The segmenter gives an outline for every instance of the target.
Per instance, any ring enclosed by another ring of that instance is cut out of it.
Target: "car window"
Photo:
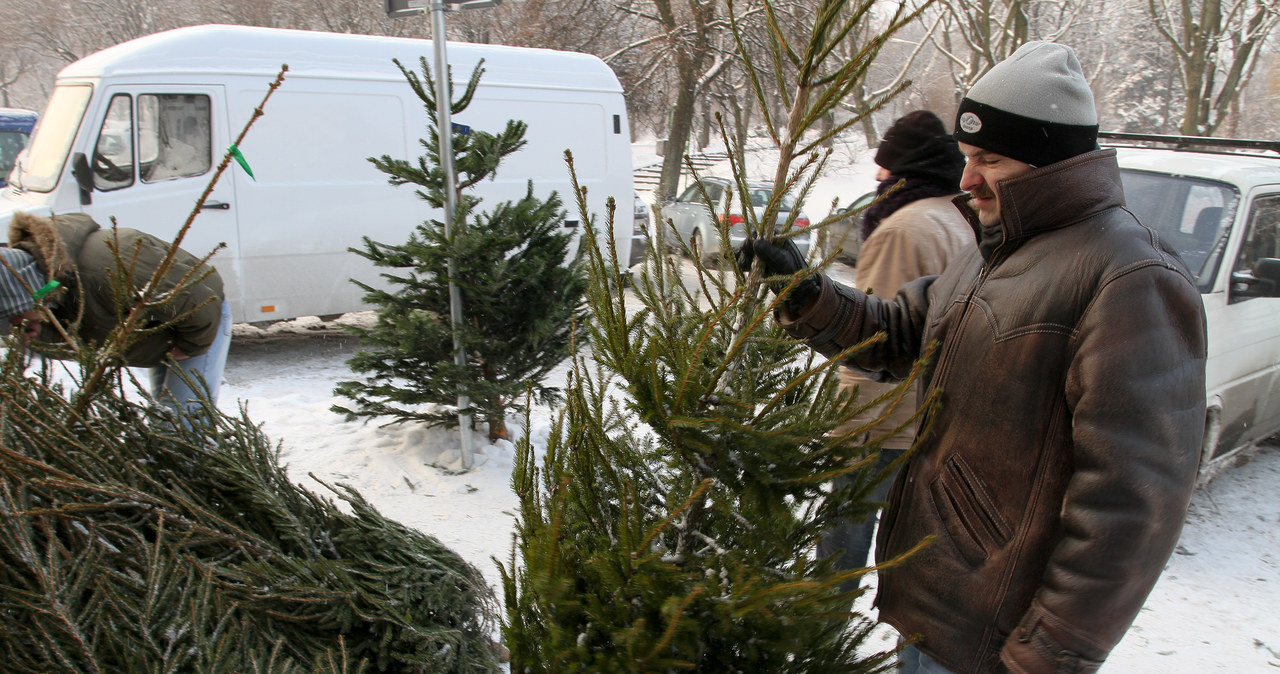
[[[1251,207],[1245,233],[1242,239],[1240,249],[1232,268],[1233,276],[1238,274],[1251,278],[1259,260],[1280,258],[1280,195],[1269,195],[1255,199]]]
[[[202,175],[212,166],[210,100],[206,95],[176,94],[145,94],[138,97],[140,176],[143,182],[155,182],[169,179]]]
[[[123,188],[133,184],[133,121],[130,95],[118,94],[112,97],[95,146],[92,161],[94,187],[101,191],[109,191]]]
[[[0,130],[0,175],[7,175],[14,165],[17,155],[26,146],[27,134],[20,131]]]
[[[788,194],[783,196],[779,203],[779,210],[784,211],[790,211],[794,209],[794,201],[791,196]]]
[[[676,202],[689,203],[700,202],[702,201],[700,188],[698,184],[694,183],[689,186],[677,197]]]
[[[1240,199],[1239,193],[1234,186],[1224,183],[1181,176],[1125,169],[1121,171],[1126,206],[1145,225],[1154,230],[1178,252],[1195,278],[1201,292],[1209,292],[1221,263],[1222,251]]]
[[[723,186],[717,183],[706,183],[705,185],[707,196],[712,204],[718,207],[722,204],[725,191]]]

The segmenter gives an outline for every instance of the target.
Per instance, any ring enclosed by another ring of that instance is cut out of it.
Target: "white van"
[[[394,187],[366,158],[385,155],[417,162],[433,111],[425,109],[391,59],[420,72],[419,57],[433,58],[431,41],[237,26],[207,25],[161,32],[105,49],[63,68],[29,147],[0,198],[0,225],[15,211],[85,212],[107,227],[111,221],[171,239],[183,223],[223,155],[257,107],[283,63],[289,65],[286,78],[240,146],[254,178],[233,163],[219,181],[181,246],[200,255],[225,242],[226,248],[213,259],[224,280],[235,321],[247,322],[339,314],[364,308],[361,291],[349,278],[383,286],[373,266],[347,248],[360,246],[363,235],[384,243],[403,243],[418,223],[443,216],[418,197],[412,185]],[[628,205],[633,193],[629,135],[622,90],[614,73],[594,55],[450,42],[448,56],[458,94],[481,58],[486,72],[471,104],[453,123],[496,133],[512,118],[527,122],[526,147],[504,160],[494,181],[481,182],[472,192],[483,199],[480,211],[523,196],[531,179],[538,197],[558,191],[569,212],[565,226],[583,232],[563,153],[572,150],[578,181],[588,189],[588,208],[603,227],[606,197]],[[628,260],[633,223],[626,216],[613,223],[618,259]]]
[[[1103,133],[1101,142],[1116,146],[1127,206],[1142,222],[1177,249],[1195,277],[1205,305],[1208,328],[1207,390],[1208,406],[1201,465],[1201,482],[1207,482],[1228,466],[1251,455],[1259,443],[1280,432],[1280,142]],[[1154,144],[1174,147],[1132,147],[1136,144]]]

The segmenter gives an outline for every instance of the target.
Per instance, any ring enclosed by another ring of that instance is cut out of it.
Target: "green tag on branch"
[[[228,147],[233,157],[251,179],[256,180],[252,171],[247,162],[247,161],[237,146],[234,144]]]
[[[39,300],[57,289],[62,284],[55,280],[51,280],[32,294],[33,300]]]

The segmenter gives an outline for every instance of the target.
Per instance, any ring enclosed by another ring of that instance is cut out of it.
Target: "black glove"
[[[759,238],[747,238],[734,254],[739,267],[744,273],[749,272],[753,261],[758,258],[762,264],[766,283],[775,294],[780,294],[791,282],[791,277],[801,270],[807,269],[806,261],[794,242],[788,238],[776,240],[772,242]],[[821,283],[816,274],[810,273],[797,283],[784,299],[784,303],[794,312],[798,312],[818,297],[821,291]]]

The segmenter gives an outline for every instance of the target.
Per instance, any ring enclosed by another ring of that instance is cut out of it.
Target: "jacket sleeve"
[[[775,315],[779,325],[794,337],[806,340],[813,349],[830,358],[881,333],[885,338],[848,356],[843,363],[877,381],[885,381],[904,378],[920,354],[920,346],[929,304],[929,290],[936,276],[925,277],[904,285],[893,299],[882,298],[848,287],[820,274],[822,289],[817,300],[800,316],[782,307]]]
[[[1065,384],[1066,404],[1070,414],[1074,474],[1068,483],[1061,511],[1061,540],[1054,546],[1035,598],[1004,646],[1001,659],[1013,672],[1089,672],[1101,663],[1131,625],[1177,542],[1197,476],[1205,418],[1206,327],[1201,298],[1187,279],[1169,268],[1154,264],[1107,281],[1080,321]]]
[[[180,316],[184,313],[190,312],[173,324],[171,330],[174,346],[188,356],[199,356],[208,351],[217,335],[221,321],[222,294],[203,282],[195,285],[170,307]]]

